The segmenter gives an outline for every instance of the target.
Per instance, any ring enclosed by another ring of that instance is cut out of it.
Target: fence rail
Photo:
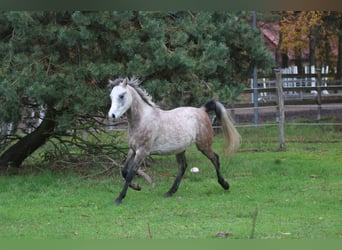
[[[291,73],[284,74],[281,72],[291,72],[294,70],[284,69],[275,69],[275,76],[265,77],[257,80],[257,84],[253,84],[253,79],[251,79],[251,88],[244,89],[243,94],[250,94],[250,99],[247,101],[245,97],[243,101],[233,103],[233,108],[248,107],[253,105],[254,109],[259,106],[272,105],[276,105],[278,98],[277,90],[278,86],[282,87],[284,103],[288,105],[318,104],[319,105],[327,103],[342,103],[342,79],[338,80],[334,79],[334,74],[321,74],[321,70],[313,68],[314,72],[318,73],[301,75]],[[277,83],[276,75],[279,74],[279,79]],[[253,88],[252,86],[257,86],[257,88]]]
[[[307,86],[302,86],[298,87],[283,87],[283,90],[286,91],[310,91],[314,90],[318,91],[318,89],[319,87]],[[320,87],[321,89],[327,90],[331,90],[335,91],[342,90],[342,85],[327,85],[329,86]],[[262,92],[275,93],[276,91],[276,87],[267,87],[265,88],[257,88],[258,91]],[[252,88],[247,88],[243,90],[243,93],[253,93],[254,89]]]
[[[321,120],[322,106],[342,103],[342,80],[334,80],[328,79],[332,76],[322,75],[319,69],[316,74],[310,74],[300,77],[295,74],[282,74],[281,69],[275,69],[275,77],[266,79],[267,78],[259,79],[257,84],[258,88],[248,88],[243,91],[244,101],[233,103],[230,108],[232,112],[233,117],[241,110],[250,109],[254,114],[254,126],[259,126],[258,121],[258,117],[259,109],[273,107],[276,118],[277,125],[279,126],[280,147],[281,151],[285,149],[285,135],[284,131],[285,123],[285,113],[290,105],[295,108],[297,104],[302,108],[308,105],[312,105],[309,108],[316,107],[317,116],[316,117],[318,121]],[[237,124],[237,126],[250,126],[251,124],[247,125]],[[252,81],[250,86],[255,86]],[[246,98],[250,95],[250,99]]]

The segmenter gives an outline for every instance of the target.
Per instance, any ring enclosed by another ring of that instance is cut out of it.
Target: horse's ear
[[[121,78],[117,78],[119,79],[115,79],[114,81],[109,79],[108,82],[107,88],[111,90],[113,88],[116,86],[120,85],[124,87],[126,87],[128,83],[128,78],[123,79]]]
[[[107,88],[110,90],[115,86],[115,81],[113,81],[109,79],[108,82]]]
[[[122,83],[123,87],[126,87],[128,83],[128,78],[125,78]]]

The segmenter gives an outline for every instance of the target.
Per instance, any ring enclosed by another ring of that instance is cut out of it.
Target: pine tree
[[[0,158],[0,168],[19,167],[23,160],[52,137],[59,135],[67,135],[67,132],[93,120],[94,116],[105,116],[109,101],[106,87],[108,79],[120,76],[135,76],[141,79],[145,88],[154,96],[155,100],[163,103],[168,108],[181,105],[200,105],[213,96],[220,98],[235,98],[242,83],[250,76],[255,63],[262,70],[270,69],[273,62],[263,43],[260,33],[252,28],[243,15],[224,12],[194,12],[186,11],[174,12],[106,11],[96,12],[64,11],[50,11],[36,12],[26,11],[14,12],[0,12],[0,124],[12,124],[11,136],[16,135],[16,129],[20,123],[25,122],[24,111],[44,111],[45,115],[39,127],[32,126],[33,132],[18,138],[11,147],[5,149]],[[5,137],[2,132],[2,149],[6,148]]]

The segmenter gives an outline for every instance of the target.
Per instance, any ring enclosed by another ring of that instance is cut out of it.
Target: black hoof
[[[166,192],[164,195],[164,197],[172,197],[173,193],[171,192]]]
[[[137,191],[141,191],[141,186],[137,183],[133,183],[132,181],[129,185],[132,189]]]
[[[229,190],[230,186],[226,181],[222,186],[225,190]]]
[[[219,184],[226,190],[228,190],[230,186],[229,187],[229,183],[224,180],[219,180]]]
[[[122,203],[122,199],[118,198],[114,201],[114,205],[120,205]]]

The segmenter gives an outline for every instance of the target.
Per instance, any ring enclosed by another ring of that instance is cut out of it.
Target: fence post
[[[253,74],[253,91],[254,109],[254,126],[257,127],[258,125],[259,116],[258,101],[258,88],[257,69],[257,65],[254,65]],[[251,13],[253,14],[252,19],[253,25],[253,29],[255,29],[256,31],[257,23],[256,16],[256,12],[254,11]]]
[[[279,128],[280,134],[280,149],[281,151],[285,151],[286,150],[285,143],[285,134],[284,130],[285,124],[285,113],[284,100],[283,89],[282,78],[280,69],[275,69],[276,81],[277,104],[278,105],[277,109],[278,113]]]
[[[320,67],[317,67],[316,71],[317,73],[317,79],[316,83],[317,89],[317,103],[318,107],[317,120],[319,121],[321,120],[322,98],[322,92],[321,88],[322,84],[321,69]]]
[[[257,73],[257,69],[258,68],[254,67],[253,74],[253,94],[254,112],[254,126],[257,127],[258,125],[259,114],[258,103],[258,84]]]

